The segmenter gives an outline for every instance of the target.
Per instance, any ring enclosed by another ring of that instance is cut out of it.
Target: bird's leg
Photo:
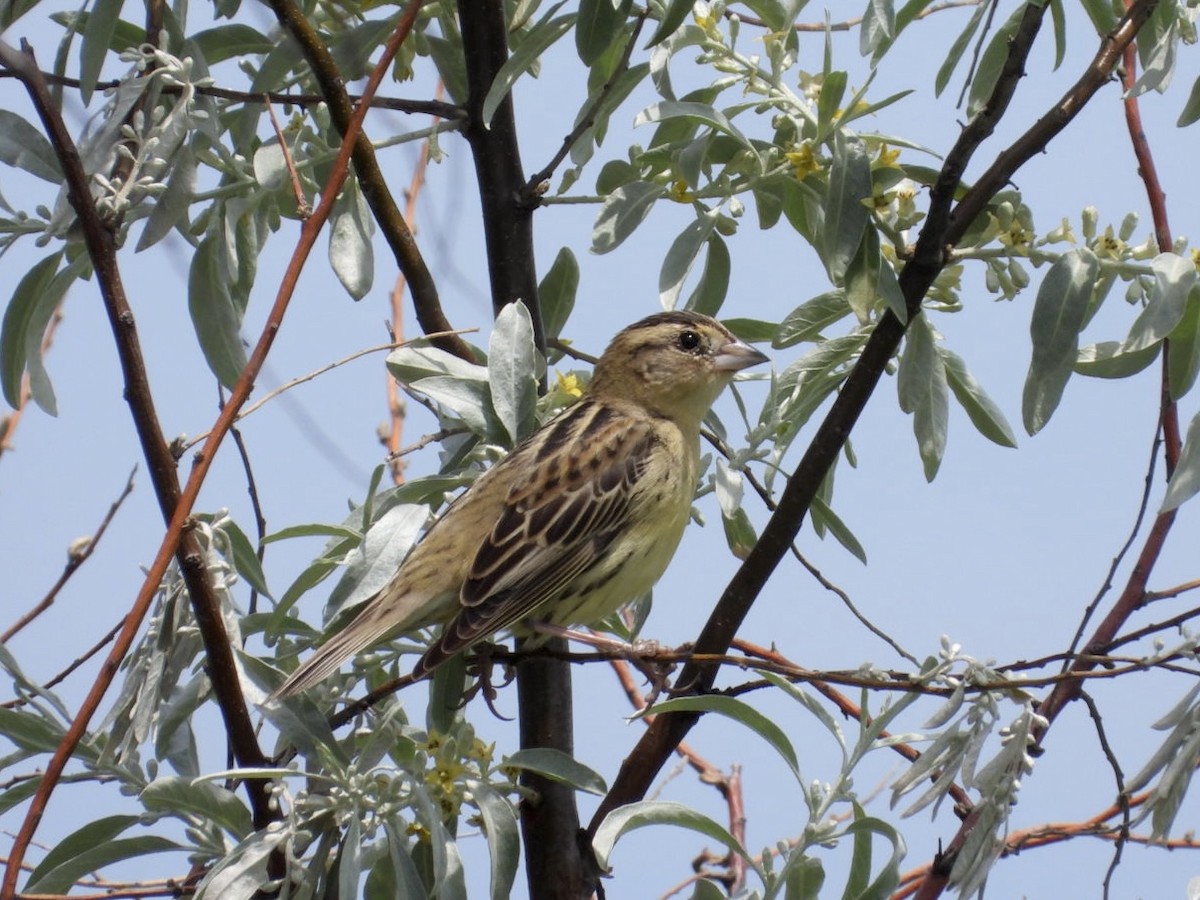
[[[476,680],[463,694],[463,707],[478,694],[482,694],[485,702],[492,714],[504,721],[511,721],[510,717],[503,716],[494,705],[499,692],[492,679],[494,661],[492,656],[498,645],[488,641],[481,641],[472,647],[472,659],[468,659],[467,674]],[[512,681],[515,673],[509,672],[500,686],[504,687]]]
[[[590,632],[584,632],[544,622],[535,622],[528,623],[536,633],[578,641],[603,652],[613,653],[627,660],[641,672],[651,686],[646,705],[652,705],[667,684],[669,676],[676,666],[673,662],[658,663],[652,659],[663,647],[657,641],[640,639],[633,642],[627,642]]]

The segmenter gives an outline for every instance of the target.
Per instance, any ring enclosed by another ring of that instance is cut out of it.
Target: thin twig
[[[388,343],[359,350],[331,363],[325,365],[302,376],[297,377],[270,391],[254,402],[248,405],[238,413],[234,421],[239,422],[279,395],[299,385],[310,381],[334,369],[367,355],[385,350],[390,350],[410,345],[419,341],[443,337],[447,334],[459,335],[476,332],[478,328],[469,328],[443,334],[437,333],[398,343]],[[193,438],[182,445],[183,452],[210,438],[213,432],[209,430]]]
[[[297,205],[297,216],[302,221],[311,216],[312,209],[305,196],[302,184],[290,149],[269,97],[264,96],[265,105],[282,153],[286,169],[289,175],[294,195]]]
[[[92,536],[73,543],[68,554],[68,561],[59,577],[41,601],[22,616],[0,636],[0,644],[5,644],[14,636],[53,604],[58,594],[72,576],[90,557],[126,498],[132,493],[137,466],[135,465],[129,475],[124,487],[116,499],[112,503]]]

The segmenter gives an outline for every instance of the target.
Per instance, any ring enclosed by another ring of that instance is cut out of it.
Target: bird
[[[398,635],[441,623],[443,629],[416,663],[405,683],[417,682],[453,656],[504,630],[525,637],[541,626],[560,629],[597,623],[650,589],[667,569],[689,520],[699,475],[701,420],[737,372],[768,359],[707,314],[678,310],[649,315],[618,332],[595,365],[591,379],[579,400],[542,426],[475,481],[426,532],[384,587],[366,601],[348,625],[328,639],[270,695],[274,701],[308,690],[338,670],[347,659]]]

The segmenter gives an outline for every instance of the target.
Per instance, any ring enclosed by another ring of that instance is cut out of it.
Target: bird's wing
[[[611,542],[628,524],[636,483],[645,470],[655,443],[651,422],[622,415],[606,404],[583,402],[544,432],[543,438],[531,450],[530,473],[512,485],[503,514],[477,552],[460,595],[461,609],[417,666],[425,671],[488,635],[538,616],[539,607],[552,600],[601,558]]]

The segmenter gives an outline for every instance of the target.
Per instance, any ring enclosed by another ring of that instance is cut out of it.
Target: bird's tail
[[[397,623],[387,621],[387,606],[378,602],[379,598],[378,594],[365,602],[361,611],[347,626],[333,636],[321,646],[290,675],[287,680],[268,697],[268,702],[277,701],[304,691],[316,685],[337,671],[345,661],[384,639],[388,634],[397,630]]]

